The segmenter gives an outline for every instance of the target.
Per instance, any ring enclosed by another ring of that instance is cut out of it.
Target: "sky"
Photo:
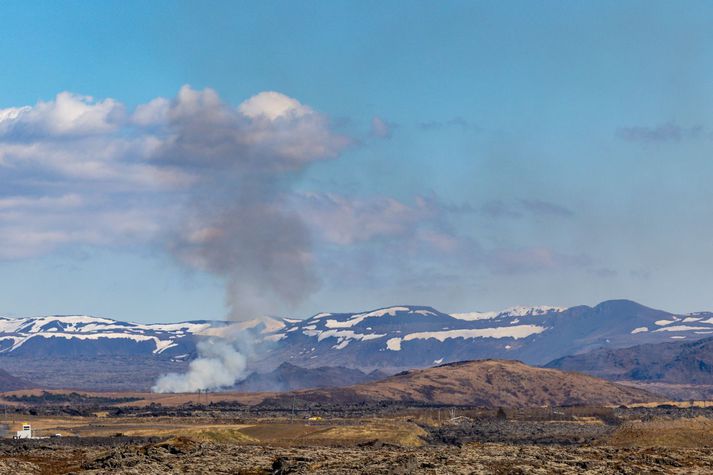
[[[330,1],[315,2],[123,1],[94,2],[5,1],[0,10],[0,315],[88,314],[141,322],[204,319],[242,319],[260,315],[305,316],[324,311],[361,311],[391,305],[428,305],[447,312],[499,309],[516,305],[588,305],[620,297],[676,312],[713,310],[713,219],[713,160],[713,54],[713,4],[707,2]]]

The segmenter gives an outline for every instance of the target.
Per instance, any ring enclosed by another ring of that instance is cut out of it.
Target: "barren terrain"
[[[493,409],[457,406],[364,405],[345,416],[346,408],[334,412],[320,405],[286,410],[265,406],[248,406],[233,402],[163,406],[155,404],[139,407],[121,401],[122,409],[94,395],[73,396],[75,406],[85,406],[86,415],[64,415],[63,394],[54,394],[55,399],[41,394],[6,407],[5,421],[11,430],[17,430],[22,422],[30,422],[37,435],[48,438],[32,440],[0,439],[0,473],[57,474],[80,473],[87,474],[240,473],[244,474],[369,473],[603,473],[711,473],[713,469],[713,408],[703,403],[686,406],[644,404],[631,407],[522,407]]]
[[[530,367],[518,362],[490,360],[444,365],[430,369],[410,371],[373,383],[340,388],[271,393],[156,394],[135,392],[102,392],[19,390],[0,394],[0,407],[7,434],[0,442],[0,473],[58,474],[144,474],[185,473],[228,474],[385,473],[389,474],[424,473],[710,473],[713,469],[713,407],[707,403],[663,403],[651,393],[579,374]],[[24,423],[31,423],[36,440],[12,440],[12,435]]]

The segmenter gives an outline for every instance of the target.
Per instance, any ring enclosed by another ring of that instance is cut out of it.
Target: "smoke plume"
[[[347,138],[332,133],[325,118],[292,98],[273,92],[262,93],[244,102],[237,109],[224,104],[213,90],[197,91],[185,86],[174,100],[149,103],[139,115],[144,125],[155,118],[166,125],[162,142],[156,149],[155,161],[163,167],[193,177],[191,185],[184,194],[183,210],[168,231],[165,240],[168,250],[183,264],[206,271],[224,279],[229,320],[242,320],[286,310],[298,304],[320,286],[314,267],[309,230],[296,211],[290,208],[287,197],[297,177],[311,162],[334,157],[348,144]],[[163,375],[152,389],[157,392],[185,392],[231,386],[246,375],[246,358],[229,344],[212,341],[198,344],[199,357],[191,362],[188,373]]]
[[[246,357],[240,353],[230,344],[224,341],[216,340],[206,340],[198,343],[197,348],[200,356],[190,363],[188,371],[184,374],[172,373],[161,376],[152,388],[152,392],[165,393],[195,392],[201,390],[213,390],[231,386],[245,377],[247,364]]]
[[[213,90],[197,91],[184,86],[174,101],[156,104],[154,112],[143,111],[147,117],[158,116],[167,124],[166,135],[156,154],[156,161],[168,168],[176,168],[191,175],[195,181],[184,195],[183,211],[165,239],[170,252],[186,265],[206,271],[225,279],[229,320],[241,320],[288,309],[298,304],[319,287],[319,281],[313,267],[310,233],[304,222],[288,204],[287,197],[296,178],[312,162],[334,157],[348,144],[347,138],[332,133],[324,117],[293,99],[275,92],[261,93],[235,108],[225,105]]]

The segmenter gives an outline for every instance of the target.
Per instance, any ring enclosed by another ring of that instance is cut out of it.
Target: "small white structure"
[[[33,439],[31,425],[28,423],[24,423],[22,426],[22,430],[16,431],[16,434],[15,438],[18,439]]]

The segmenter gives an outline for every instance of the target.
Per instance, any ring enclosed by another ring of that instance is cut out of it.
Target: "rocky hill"
[[[614,405],[653,401],[660,398],[645,391],[620,385],[582,374],[533,367],[517,361],[495,360],[482,360],[455,363],[401,373],[380,381],[343,388],[310,390],[284,394],[278,398],[296,398],[309,401],[340,402],[379,401],[398,401],[427,404],[460,405],[488,407],[510,407],[584,405]]]

